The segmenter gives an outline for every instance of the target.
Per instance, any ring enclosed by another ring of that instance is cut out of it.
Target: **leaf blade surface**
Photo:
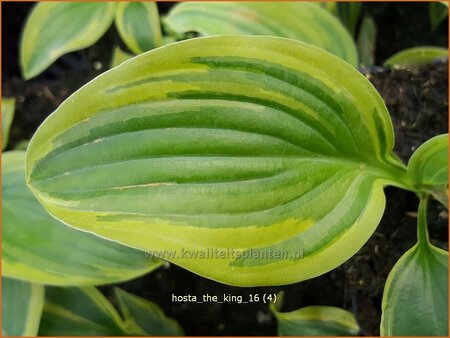
[[[144,253],[69,227],[49,215],[36,199],[26,186],[24,169],[25,163],[25,152],[21,151],[5,152],[2,156],[2,194],[3,198],[2,213],[2,246],[3,250],[2,261],[2,273],[6,276],[52,285],[84,285],[103,284],[131,279],[151,271],[163,264],[157,260],[146,258]]]
[[[374,230],[384,209],[383,185],[388,184],[407,185],[405,168],[392,155],[393,135],[391,122],[382,100],[368,81],[351,66],[321,49],[287,39],[267,37],[241,37],[226,36],[194,39],[166,46],[136,57],[100,76],[71,97],[48,119],[32,141],[27,156],[27,178],[31,188],[48,210],[70,224],[131,246],[154,252],[161,258],[176,250],[176,255],[165,258],[197,273],[228,283],[242,285],[286,284],[320,275],[342,263],[358,250]],[[207,249],[223,251],[220,257]]]
[[[87,3],[79,2],[42,2],[35,5],[26,23],[20,45],[20,63],[23,77],[27,80],[38,75],[46,69],[61,56],[67,53],[88,47],[96,42],[107,30],[114,19],[116,4],[111,2],[102,3],[98,2]]]

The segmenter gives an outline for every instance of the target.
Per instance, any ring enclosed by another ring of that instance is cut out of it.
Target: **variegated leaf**
[[[5,152],[2,157],[2,275],[35,282],[53,285],[84,285],[103,284],[130,279],[147,273],[162,265],[159,260],[146,258],[144,252],[132,249],[87,233],[72,229],[49,215],[29,190],[25,182],[25,152],[21,151]]]
[[[337,19],[318,4],[307,2],[265,2],[249,1],[245,2],[219,1],[217,2],[187,2],[179,4],[172,9],[164,21],[169,29],[177,33],[196,32],[204,36],[229,34],[244,35],[266,35],[284,37],[306,42],[325,49],[347,61],[355,66],[358,64],[356,47],[350,35],[342,24]]]
[[[73,226],[154,254],[209,278],[236,285],[266,285],[291,283],[317,276],[337,267],[354,254],[372,234],[382,216],[385,201],[383,187],[388,184],[410,187],[405,168],[392,154],[393,134],[390,118],[381,98],[366,78],[350,65],[320,48],[283,38],[246,36],[224,36],[193,39],[166,46],[138,56],[101,75],[70,97],[44,123],[32,139],[27,154],[27,180],[30,187],[49,212]]]
[[[50,2],[40,2],[36,4],[27,20],[21,40],[20,51],[20,61],[23,77],[29,79],[37,76],[61,56],[67,53],[88,47],[96,42],[107,30],[114,19],[116,4],[112,2],[84,2],[52,1]]]
[[[163,41],[161,32],[159,15],[156,2],[147,1],[141,2],[135,1],[137,2],[120,2],[118,5],[115,22],[119,33],[128,48],[135,54],[139,54],[157,47],[161,46]]]

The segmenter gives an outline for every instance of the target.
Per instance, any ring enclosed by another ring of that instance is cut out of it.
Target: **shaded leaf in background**
[[[429,3],[429,18],[432,31],[435,31],[440,24],[441,23],[448,17],[448,11],[449,11],[447,2],[441,2],[433,1]]]
[[[97,41],[109,28],[115,16],[116,4],[112,2],[41,2],[36,4],[27,20],[23,33],[20,48],[20,61],[23,78],[28,79],[37,76],[61,56],[67,53],[89,47]]]
[[[365,77],[349,64],[322,49],[289,39],[251,36],[226,37],[222,36],[192,39],[166,46],[135,57],[98,77],[71,96],[43,123],[31,142],[27,152],[27,179],[30,187],[52,214],[73,226],[142,250],[150,251],[203,276],[234,285],[266,285],[287,284],[315,277],[337,267],[353,255],[368,239],[378,224],[384,210],[385,201],[383,187],[388,184],[409,187],[406,169],[392,153],[393,133],[391,121],[382,99]],[[220,255],[206,255],[209,250],[221,251]]]
[[[151,302],[115,288],[116,301],[124,317],[122,318],[119,313],[99,290],[93,287],[76,288],[46,287],[46,293],[45,304],[39,331],[39,335],[46,336],[137,336],[142,335],[147,336],[152,335],[165,336],[182,335],[183,331],[176,321],[166,317],[160,308]]]
[[[187,2],[175,5],[164,21],[168,29],[177,33],[197,32],[204,36],[215,35],[266,35],[284,37],[306,42],[325,49],[338,56],[355,66],[358,64],[356,47],[350,35],[337,19],[318,4],[305,2]]]
[[[1,103],[2,126],[2,150],[4,150],[7,146],[9,138],[9,134],[11,125],[14,117],[15,107],[15,99],[13,98],[4,98],[3,96]]]
[[[129,49],[135,54],[139,54],[162,45],[162,35],[160,26],[160,22],[158,10],[156,3],[147,1],[145,2],[121,2],[118,4],[115,22],[119,34]]]
[[[4,277],[2,277],[2,336],[36,336],[37,334],[44,303],[44,287],[41,285]]]
[[[96,288],[92,287],[74,288],[76,287],[46,287],[45,294],[45,303],[39,330],[39,336],[110,336],[137,335],[127,330],[123,321],[118,312],[106,298]]]
[[[369,16],[365,16],[362,21],[357,40],[357,44],[359,55],[360,65],[367,67],[369,67],[375,64],[375,51],[377,30],[373,18]]]
[[[277,320],[278,332],[278,336],[354,336],[358,335],[359,327],[353,314],[343,309],[329,306],[309,306],[290,312],[280,312],[276,310],[274,306],[271,306],[271,310]]]
[[[434,246],[428,240],[426,217],[427,199],[421,199],[418,214],[418,243],[404,254],[397,262],[389,274],[383,294],[382,309],[382,317],[380,329],[381,336],[448,336],[448,252]]]
[[[352,37],[356,37],[356,30],[361,14],[362,2],[351,2],[338,2],[336,5],[337,16],[350,33]]]
[[[399,52],[388,58],[384,63],[384,65],[389,66],[394,66],[404,68],[419,68],[431,64],[435,61],[439,59],[448,58],[448,49],[443,48],[439,47],[425,46],[415,47],[406,49]]]
[[[113,52],[110,68],[112,68],[133,57],[133,55],[123,51],[120,47],[116,46],[115,45]]]
[[[29,190],[25,182],[25,151],[13,151],[2,154],[2,271],[3,275],[46,284],[63,285],[73,285],[102,284],[126,280],[145,274],[160,266],[161,262],[155,259],[147,259],[144,253],[69,227],[50,216]]]
[[[179,336],[184,335],[183,330],[175,320],[166,317],[161,309],[155,304],[143,298],[131,294],[119,288],[115,288],[115,297],[118,303],[119,309],[124,319],[126,327],[131,331],[138,332],[144,335],[157,336]]]

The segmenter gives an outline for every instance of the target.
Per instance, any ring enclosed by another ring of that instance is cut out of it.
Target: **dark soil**
[[[286,293],[282,311],[288,311],[309,305],[332,305],[346,308],[356,315],[364,335],[378,335],[381,312],[381,301],[385,280],[390,270],[398,258],[415,243],[416,213],[418,201],[414,194],[393,188],[386,189],[387,205],[384,216],[376,232],[354,257],[335,270],[310,281],[279,287],[242,288],[228,286],[200,277],[174,265],[166,266],[146,276],[118,285],[126,290],[150,300],[161,306],[168,316],[177,319],[189,335],[276,335],[276,324],[264,302],[245,304],[203,304],[175,303],[171,301],[172,295],[241,295],[247,298],[249,294],[277,293],[282,290]],[[82,85],[99,74],[107,68],[112,47],[120,42],[113,27],[94,47],[64,56],[38,78],[25,82],[20,78],[17,47],[23,20],[30,7],[28,3],[2,3],[3,59],[2,95],[17,98],[17,106],[8,149],[13,149],[20,141],[29,139],[43,121],[61,102]],[[366,73],[367,78],[372,82],[384,99],[392,117],[396,136],[396,152],[405,162],[418,146],[432,136],[448,131],[448,63],[438,63],[419,71],[393,70],[375,67]],[[418,44],[437,45],[447,45],[446,21],[439,31],[430,34],[426,5],[419,3],[364,3],[364,11],[374,16],[378,27],[377,53],[376,58],[378,64],[398,50]],[[429,230],[433,242],[443,248],[448,248],[448,212],[434,201],[429,208]],[[112,287],[101,287],[104,294],[111,296]],[[171,4],[164,4],[163,12]]]

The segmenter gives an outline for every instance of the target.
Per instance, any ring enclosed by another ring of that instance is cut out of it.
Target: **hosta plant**
[[[244,286],[288,284],[312,278],[343,264],[367,241],[380,221],[385,207],[384,186],[394,186],[415,192],[420,197],[418,243],[394,266],[387,283],[383,301],[382,334],[446,334],[447,297],[434,301],[447,290],[447,253],[430,245],[426,233],[426,203],[431,196],[447,204],[448,136],[444,134],[425,143],[413,156],[407,166],[393,154],[394,138],[391,121],[382,99],[363,75],[353,68],[358,64],[356,47],[342,24],[317,3],[251,3],[245,2],[185,3],[175,6],[163,20],[166,38],[161,31],[154,2],[94,3],[38,3],[27,22],[21,45],[21,66],[26,79],[37,75],[64,53],[87,47],[99,39],[113,22],[130,52],[137,54],[192,35],[237,34],[233,36],[208,37],[171,44],[126,61],[130,56],[117,49],[112,63],[119,66],[95,79],[66,100],[42,125],[29,145],[25,171],[23,153],[4,154],[4,213],[9,223],[3,232],[3,275],[27,281],[26,288],[44,292],[33,283],[64,285],[103,284],[131,278],[156,268],[161,262],[145,259],[142,250],[209,278],[230,284]],[[279,321],[309,322],[322,316],[347,318],[343,331],[355,335],[358,328],[352,316],[335,308],[305,308],[289,315],[273,311]],[[55,301],[67,297],[84,299],[83,292],[97,298],[95,289],[49,289],[43,323],[58,323],[57,317],[71,311]],[[374,22],[366,16],[361,25],[358,42],[362,64],[370,65],[373,61]],[[353,34],[358,24],[360,4],[343,4],[345,22]],[[114,315],[114,323],[102,333],[121,334],[120,316]],[[47,247],[33,245],[45,241],[46,236],[52,239]],[[43,207],[25,187],[24,176],[28,185]],[[423,288],[431,279],[434,288]],[[81,248],[83,259],[76,257]],[[246,34],[284,37],[251,36]]]
[[[338,266],[354,254],[372,234],[380,219],[384,208],[383,186],[411,187],[404,165],[392,154],[393,136],[391,121],[382,100],[364,76],[347,63],[321,49],[287,39],[268,37],[224,36],[189,40],[158,49],[124,63],[85,86],[64,103],[45,122],[33,138],[27,152],[27,183],[50,213],[72,226],[160,256],[169,249],[178,253],[168,259],[204,276],[235,285],[275,285],[291,283],[314,277]],[[235,251],[223,257],[194,257],[201,250],[224,250],[229,248]]]
[[[103,36],[113,23],[126,47],[134,54],[139,54],[179,39],[183,39],[192,32],[203,35],[232,34],[247,34],[270,35],[291,38],[307,42],[325,49],[356,65],[357,61],[357,52],[351,37],[341,23],[318,4],[294,2],[290,3],[246,2],[185,3],[175,6],[165,20],[165,33],[161,29],[161,24],[156,2],[148,1],[118,2],[55,2],[38,2],[31,12],[24,29],[20,47],[20,63],[23,77],[27,80],[38,75],[64,54],[91,46]],[[117,65],[126,54],[122,54],[118,60],[118,49],[114,48],[112,65]]]
[[[36,4],[31,13],[25,26],[20,47],[20,63],[23,77],[27,80],[38,75],[64,54],[91,46],[100,39],[114,22],[120,36],[128,48],[135,53],[140,53],[162,45],[162,34],[157,6],[155,2],[122,2],[118,3],[110,2],[56,2],[41,2]]]

